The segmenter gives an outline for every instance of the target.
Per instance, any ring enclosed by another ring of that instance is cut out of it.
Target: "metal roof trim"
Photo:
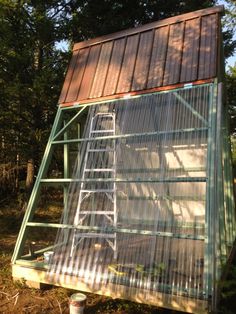
[[[60,108],[61,107],[82,106],[84,106],[93,104],[104,103],[110,101],[112,101],[124,99],[131,98],[139,96],[147,95],[155,93],[163,93],[184,88],[189,88],[194,86],[205,85],[214,83],[214,79],[207,79],[205,80],[201,80],[192,82],[175,84],[166,86],[159,87],[136,91],[129,92],[100,97],[98,98],[90,98],[83,100],[79,101],[67,102],[63,102],[59,103]]]
[[[205,9],[203,9],[193,12],[187,13],[180,15],[153,22],[147,24],[126,30],[124,30],[110,34],[109,34],[91,39],[86,41],[79,42],[74,44],[73,48],[73,52],[80,49],[98,44],[112,40],[128,36],[147,31],[152,29],[161,27],[193,19],[195,18],[213,14],[218,13],[222,15],[224,15],[225,9],[224,10],[224,5],[220,5],[220,6],[213,7]]]

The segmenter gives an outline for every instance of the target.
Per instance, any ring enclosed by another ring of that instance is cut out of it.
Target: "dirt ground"
[[[23,214],[16,208],[14,204],[10,205],[0,206],[0,313],[3,314],[13,314],[11,313],[23,314],[29,313],[34,314],[69,313],[69,297],[74,291],[62,288],[57,288],[55,287],[44,290],[30,289],[22,282],[13,282],[11,275],[11,257],[23,216]],[[84,314],[104,313],[105,314],[115,313],[120,314],[136,314],[173,313],[175,312],[168,311],[150,306],[138,304],[123,300],[115,300],[105,297],[92,294],[87,294],[87,305]]]
[[[14,203],[8,204],[4,206],[0,204],[0,314],[24,314],[28,313],[37,314],[54,314],[69,313],[69,298],[74,291],[62,288],[53,287],[43,290],[31,289],[26,286],[24,282],[13,282],[11,275],[11,258],[23,216],[23,214]],[[84,314],[94,314],[98,313],[107,314],[162,314],[175,314],[180,313],[168,310],[160,309],[155,307],[117,299],[115,300],[102,296],[87,293],[87,305]],[[235,304],[236,290],[236,257],[233,262],[232,269],[229,274],[227,281],[223,282],[222,296],[222,301],[219,309],[219,313],[224,314],[236,314]],[[57,214],[54,210],[40,210],[42,221],[51,215],[50,219],[54,219]]]

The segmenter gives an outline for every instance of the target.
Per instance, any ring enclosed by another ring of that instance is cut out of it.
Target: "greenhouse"
[[[231,256],[235,237],[235,214],[227,117],[227,108],[224,102],[223,61],[220,17],[224,10],[221,6],[194,12],[148,24],[132,29],[75,44],[72,57],[61,94],[57,113],[17,241],[12,261],[13,278],[24,278],[29,285],[51,284],[135,301],[192,313],[205,313],[216,310],[218,298],[218,283]],[[52,203],[55,194],[60,195],[60,204],[56,210],[57,218],[51,221],[40,221],[41,204],[48,197]]]

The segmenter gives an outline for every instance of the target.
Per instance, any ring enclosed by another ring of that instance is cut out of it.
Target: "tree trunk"
[[[34,180],[34,159],[32,158],[28,160],[27,165],[27,169],[26,186],[26,191],[28,195],[30,194],[33,186]]]
[[[17,153],[16,158],[16,167],[15,182],[15,188],[16,194],[19,190],[19,153]]]

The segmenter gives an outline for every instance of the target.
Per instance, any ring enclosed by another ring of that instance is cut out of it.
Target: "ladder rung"
[[[108,129],[106,130],[98,130],[92,131],[89,133],[114,133],[114,130],[112,129]]]
[[[77,235],[74,237],[80,238],[84,237],[89,238],[97,238],[95,237],[102,238],[115,238],[115,235],[114,234],[100,233],[81,233]]]
[[[111,172],[116,171],[112,168],[99,168],[91,169],[87,168],[83,171],[88,172],[104,172],[102,171],[107,172]]]
[[[80,211],[79,214],[89,214],[104,215],[114,215],[114,211]]]
[[[116,191],[113,189],[81,189],[80,192],[87,193],[113,193]]]

